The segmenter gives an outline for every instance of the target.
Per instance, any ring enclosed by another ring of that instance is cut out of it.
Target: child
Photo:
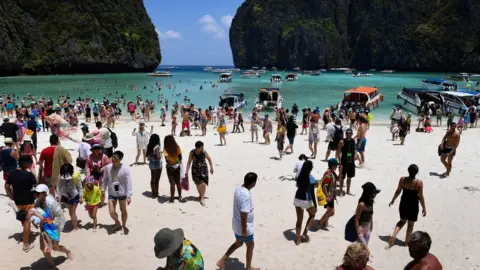
[[[464,130],[466,130],[467,129],[469,124],[470,124],[470,115],[469,113],[465,113],[464,116]]]
[[[79,173],[74,171],[73,165],[69,163],[64,163],[60,169],[60,176],[57,182],[57,192],[61,199],[61,202],[67,206],[71,220],[74,232],[78,230],[78,225],[76,211],[78,204],[83,202],[83,189]]]
[[[427,117],[424,123],[425,131],[426,133],[430,133],[434,130],[433,129],[431,125],[431,122],[430,117]]]
[[[91,176],[87,177],[86,182],[85,189],[83,194],[84,200],[86,203],[86,207],[88,211],[88,213],[93,222],[93,231],[95,232],[97,228],[97,211],[100,204],[101,192],[98,186],[93,183],[95,182],[94,177]]]

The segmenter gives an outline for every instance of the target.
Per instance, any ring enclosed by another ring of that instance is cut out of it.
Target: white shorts
[[[295,207],[299,207],[303,209],[308,209],[314,207],[313,201],[311,200],[302,200],[295,198],[293,203]]]

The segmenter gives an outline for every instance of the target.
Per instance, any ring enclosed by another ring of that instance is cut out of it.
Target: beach
[[[252,143],[248,123],[244,133],[227,135],[227,146],[221,146],[213,126],[209,125],[206,137],[200,137],[201,131],[193,129],[191,137],[175,137],[185,158],[198,140],[204,141],[206,151],[212,156],[215,171],[210,180],[206,195],[207,207],[203,207],[195,200],[199,193],[190,181],[190,191],[184,193],[185,203],[168,203],[169,186],[165,168],[161,174],[159,199],[150,199],[150,172],[147,165],[132,166],[133,190],[132,203],[128,206],[130,235],[108,234],[105,227],[113,224],[106,207],[98,211],[99,230],[95,232],[82,228],[72,233],[70,221],[61,235],[61,243],[73,251],[74,261],[65,260],[64,254],[54,252],[59,269],[155,269],[166,261],[155,258],[153,237],[158,230],[165,227],[183,229],[186,237],[200,250],[205,261],[205,269],[217,269],[215,264],[234,241],[232,226],[233,194],[235,187],[242,184],[244,175],[249,172],[257,173],[259,178],[255,188],[251,190],[255,217],[255,245],[253,265],[262,269],[332,269],[341,264],[345,249],[350,243],[344,240],[344,226],[354,213],[361,191],[361,185],[369,181],[374,183],[381,191],[376,198],[374,209],[374,225],[369,247],[372,255],[369,265],[376,269],[402,269],[411,259],[406,247],[396,245],[386,251],[387,242],[399,218],[398,209],[399,199],[392,208],[388,206],[401,176],[407,176],[407,166],[415,162],[420,169],[418,178],[424,181],[424,193],[428,216],[419,218],[414,229],[429,232],[433,242],[430,252],[437,256],[445,269],[480,269],[480,259],[475,255],[480,239],[480,228],[476,225],[478,210],[480,169],[477,163],[480,157],[476,143],[480,129],[469,129],[462,134],[450,177],[442,179],[433,174],[442,174],[445,170],[437,154],[437,148],[447,129],[435,127],[431,134],[414,132],[415,121],[403,147],[398,145],[399,141],[392,142],[388,126],[372,125],[367,133],[366,166],[357,170],[356,176],[352,181],[353,196],[339,197],[328,230],[310,232],[310,242],[295,247],[295,209],[292,203],[296,189],[294,181],[282,178],[293,178],[293,168],[301,153],[309,155],[307,136],[297,135],[294,147],[295,153],[284,157],[280,162],[272,158],[278,156],[275,144],[267,145]],[[45,269],[46,263],[36,241],[36,247],[28,253],[22,252],[21,235],[21,224],[15,220],[14,212],[6,205],[8,198],[0,195],[0,247],[4,256],[0,264],[0,269]],[[114,129],[119,139],[119,149],[125,153],[123,164],[131,165],[136,157],[135,138],[130,134],[138,124],[122,119]],[[326,132],[322,131],[312,175],[319,180],[328,166],[322,160],[327,149]],[[241,247],[227,262],[226,269],[245,269],[245,247]],[[170,134],[170,125],[161,128],[159,122],[147,123],[147,129],[153,124],[163,143],[164,136]],[[83,206],[78,206],[77,213],[82,226],[91,222]],[[39,151],[48,145],[49,132],[39,132],[38,137]],[[71,150],[74,160],[77,155],[74,142],[62,140],[62,145]],[[315,220],[319,220],[325,210],[319,207]],[[403,241],[406,229],[399,233],[398,238]],[[81,140],[81,131],[71,137]],[[68,212],[65,208],[65,217],[69,220]],[[0,193],[6,194],[2,185]],[[233,130],[230,122],[228,130]]]

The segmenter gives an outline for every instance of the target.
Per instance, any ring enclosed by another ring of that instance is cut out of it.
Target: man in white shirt
[[[106,155],[110,158],[112,157],[113,153],[113,145],[111,137],[111,133],[108,128],[102,127],[102,122],[98,121],[97,123],[96,121],[96,126],[99,132],[98,135],[100,138],[104,151],[105,155]]]
[[[122,164],[121,162],[124,155],[122,151],[114,151],[112,158],[112,163],[108,164],[104,169],[104,176],[103,180],[105,186],[108,191],[108,203],[110,215],[115,223],[113,229],[115,231],[122,229],[124,234],[127,235],[129,230],[126,226],[127,216],[128,218],[127,207],[131,202],[132,192],[132,186],[131,173],[129,167]],[[121,225],[116,210],[117,201],[119,202],[122,222]]]
[[[225,269],[225,262],[229,257],[232,254],[245,243],[247,247],[247,258],[246,270],[259,270],[259,268],[252,267],[251,263],[253,255],[254,243],[253,221],[254,221],[253,207],[250,190],[255,186],[258,178],[257,174],[250,172],[244,178],[244,184],[236,188],[234,194],[234,204],[232,225],[236,240],[229,248],[222,258],[217,262],[217,266],[221,269]]]

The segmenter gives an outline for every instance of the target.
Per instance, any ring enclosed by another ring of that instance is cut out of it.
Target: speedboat
[[[214,68],[210,67],[204,67],[204,69],[202,70],[206,71],[210,71]]]
[[[403,88],[397,95],[398,100],[402,101],[400,105],[411,112],[418,113],[420,112],[423,104],[430,104],[432,103],[441,105],[443,108],[443,102],[444,104],[443,98],[441,95],[442,91],[437,91],[424,88]]]
[[[257,66],[253,66],[252,69],[256,71],[257,69],[258,71],[258,67]]]
[[[161,77],[172,77],[172,75],[169,71],[165,70],[167,71],[155,71],[151,73],[147,74],[148,76]]]
[[[258,110],[256,111],[275,110],[281,108],[282,108],[283,99],[280,94],[279,92],[279,88],[260,88],[258,97],[255,102],[254,107]]]
[[[302,75],[317,76],[321,75],[321,71],[319,70],[315,71],[302,71]]]
[[[371,87],[362,86],[350,89],[345,91],[343,100],[342,101],[343,104],[357,105],[361,105],[361,106],[370,110],[378,106],[381,101],[383,101],[383,95],[381,95],[379,91],[376,87]]]
[[[248,70],[244,72],[241,75],[242,78],[247,78],[260,77],[260,76],[257,71],[252,70]]]
[[[298,77],[296,73],[290,73],[286,75],[285,80],[289,82],[297,81],[298,79]]]
[[[259,74],[267,74],[268,72],[266,68],[267,67],[264,67],[256,72]]]
[[[441,91],[441,95],[444,101],[444,107],[449,109],[453,113],[457,115],[461,115],[468,110],[468,104],[474,104],[476,98],[478,98],[480,94],[475,92],[448,91]]]
[[[218,98],[220,99],[219,104],[220,107],[226,107],[240,110],[246,106],[247,106],[247,102],[244,97],[244,93],[237,93],[232,89],[227,89],[224,94],[223,94]]]
[[[226,73],[231,71],[228,69],[212,69],[211,72],[214,73]]]
[[[470,80],[475,81],[480,81],[480,74],[469,74]]]
[[[457,88],[457,84],[454,82],[452,83],[446,80],[439,78],[428,78],[422,80],[422,84],[428,88],[428,89],[435,90],[443,90],[447,89],[450,90],[454,90]]]
[[[385,69],[387,70],[383,70],[380,72],[385,73],[394,73],[395,71],[396,70]]]
[[[373,74],[362,72],[356,72],[358,73],[353,73],[353,75],[351,76],[356,77],[366,77],[373,76]]]
[[[221,73],[219,76],[218,82],[221,83],[231,83],[232,81],[232,73],[230,72],[226,72],[228,73]]]
[[[279,74],[272,74],[270,80],[273,83],[279,83],[283,81],[282,76]]]
[[[469,79],[470,76],[466,73],[461,73],[454,75],[446,76],[446,79],[454,81],[458,81],[467,82],[471,81]]]

